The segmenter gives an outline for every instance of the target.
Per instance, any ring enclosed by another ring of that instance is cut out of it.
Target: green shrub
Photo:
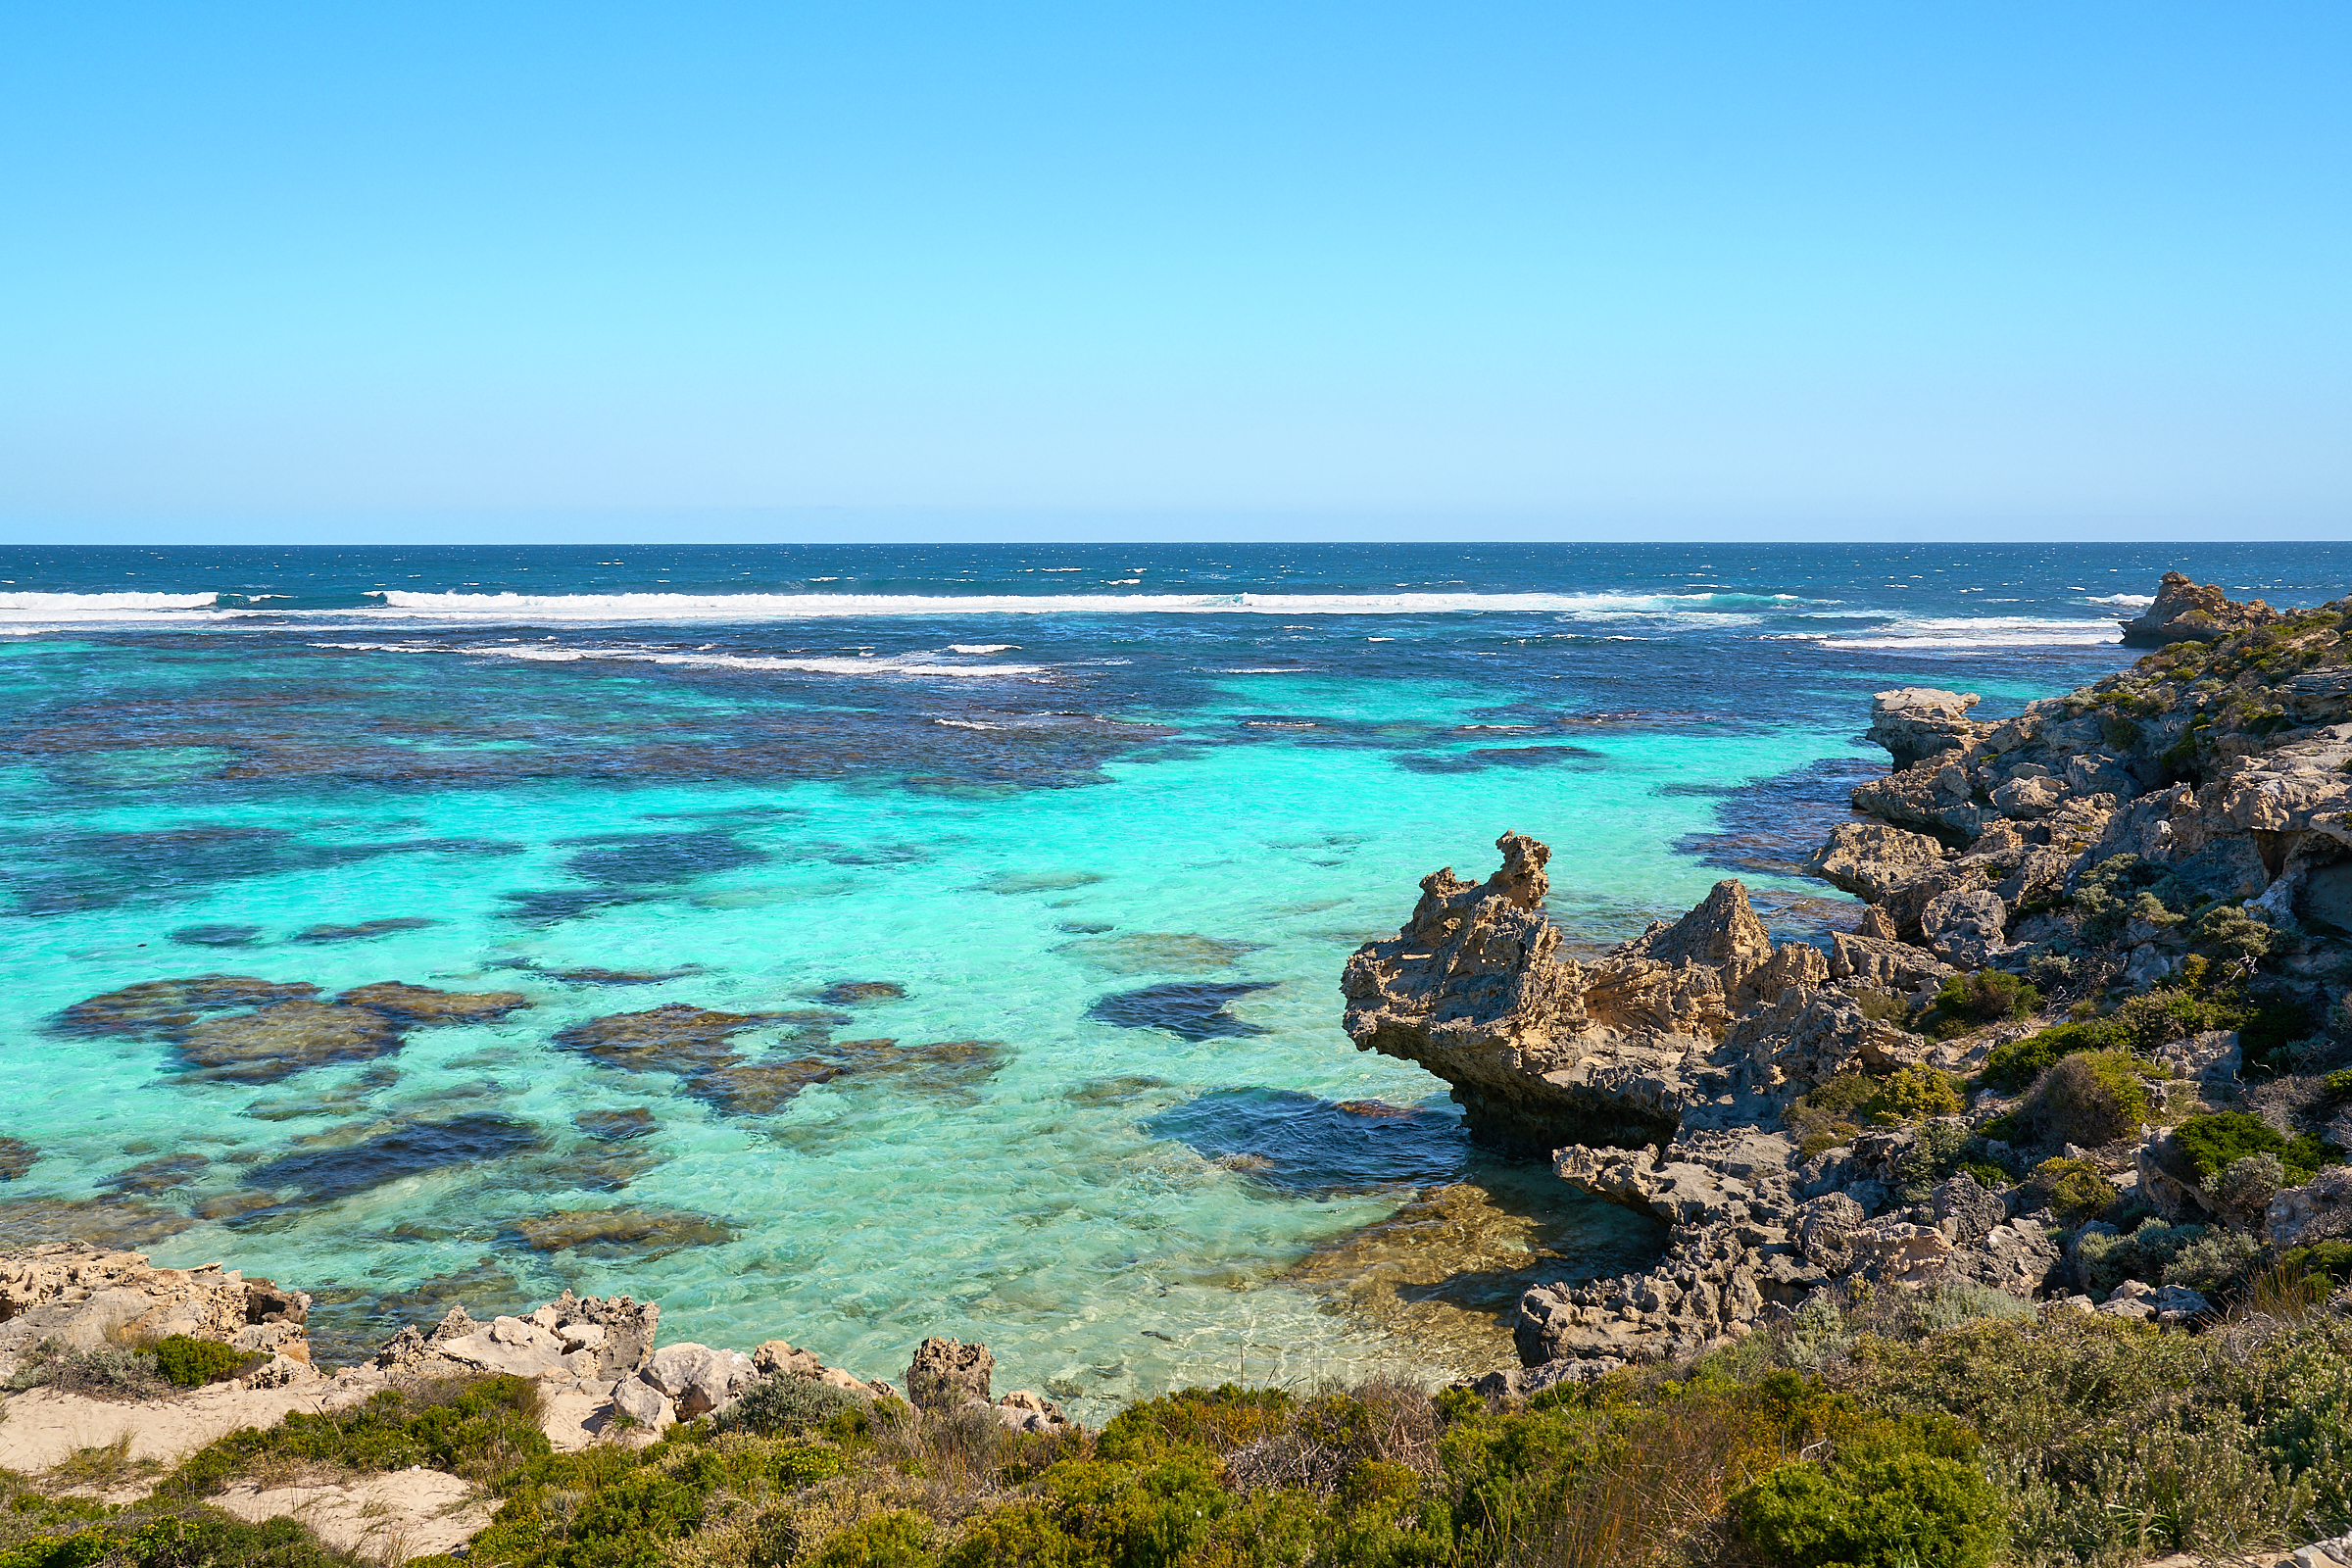
[[[2189,1117],[2173,1129],[2173,1140],[2187,1156],[2199,1178],[2212,1177],[2247,1155],[2267,1153],[2278,1158],[2287,1186],[2308,1182],[2323,1165],[2333,1162],[2333,1151],[2309,1134],[2290,1141],[2254,1115],[2237,1110]]]
[[[2352,1240],[2331,1240],[2290,1250],[2279,1260],[2289,1277],[2323,1277],[2337,1285],[2352,1284]]]
[[[2194,952],[2228,962],[2259,958],[2269,954],[2275,935],[2269,926],[2235,906],[2215,905],[2202,911],[2187,933]]]
[[[1947,1075],[1928,1066],[1905,1066],[1896,1070],[1879,1084],[1869,1100],[1860,1107],[1873,1123],[1884,1126],[1898,1126],[1960,1113],[1964,1106],[1956,1085]]]
[[[243,1374],[267,1358],[215,1341],[197,1339],[184,1335],[172,1335],[155,1345],[153,1351],[160,1376],[176,1388],[191,1389]]]
[[[318,1461],[375,1472],[420,1465],[485,1481],[529,1459],[552,1451],[539,1423],[539,1393],[534,1381],[499,1375],[412,1396],[393,1390],[378,1391],[362,1405],[324,1413],[293,1411],[274,1429],[242,1429],[193,1453],[157,1488],[162,1496],[198,1497],[217,1494],[255,1466],[277,1460]]]
[[[1940,1022],[1960,1023],[1962,1030],[2009,1018],[2026,1016],[2040,1006],[2042,1000],[2040,991],[2012,973],[1996,969],[1984,969],[1944,980],[1932,1005],[1931,1017]]]
[[[837,1415],[863,1401],[850,1392],[811,1380],[779,1373],[768,1375],[752,1384],[738,1400],[717,1418],[717,1426],[724,1431],[741,1430],[767,1437],[792,1436],[813,1428],[820,1428]]]
[[[1732,1500],[1733,1517],[1776,1568],[1984,1568],[2006,1542],[2000,1502],[1983,1474],[1971,1463],[1922,1452],[1893,1452],[1826,1466],[1813,1460],[1783,1465]]]
[[[2027,1184],[2029,1191],[2046,1201],[2062,1220],[2071,1224],[2096,1217],[2120,1200],[2122,1194],[2088,1161],[2051,1157],[2035,1167]]]
[[[2162,1268],[2162,1284],[2186,1286],[2207,1294],[2228,1290],[2241,1280],[2260,1256],[2261,1245],[2245,1233],[2213,1227],[2192,1241]]]
[[[285,1517],[252,1525],[209,1507],[140,1523],[117,1521],[66,1536],[37,1539],[0,1548],[0,1568],[346,1568],[342,1559],[326,1550],[302,1525]]]
[[[2013,1125],[2028,1142],[2048,1146],[2072,1143],[2089,1148],[2112,1144],[2135,1132],[2150,1113],[2149,1098],[2135,1060],[2129,1054],[2115,1050],[2070,1054],[2040,1075],[2013,1118]]]
[[[2341,1069],[2328,1073],[2324,1080],[2324,1087],[2329,1096],[2339,1100],[2352,1099],[2352,1069]]]
[[[812,1555],[803,1559],[811,1568],[928,1568],[938,1560],[930,1550],[932,1530],[929,1519],[903,1508],[871,1516],[829,1540]]]

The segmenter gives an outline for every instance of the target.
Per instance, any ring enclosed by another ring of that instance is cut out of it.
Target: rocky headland
[[[1671,1228],[1664,1255],[1644,1272],[1526,1291],[1514,1325],[1523,1367],[1486,1380],[1490,1392],[1519,1394],[1639,1363],[1682,1359],[1886,1286],[1970,1287],[2036,1305],[2196,1328],[2264,1263],[2352,1279],[2352,669],[2346,600],[2305,612],[2235,604],[2174,573],[2127,640],[2164,644],[2131,669],[1996,722],[1970,718],[1976,695],[1913,688],[1878,694],[1867,738],[1888,751],[1891,771],[1853,790],[1854,815],[1814,852],[1807,869],[1866,903],[1858,928],[1817,945],[1772,942],[1738,880],[1721,881],[1697,907],[1592,960],[1569,959],[1543,910],[1549,850],[1518,832],[1497,840],[1503,863],[1482,884],[1437,870],[1398,935],[1358,950],[1343,977],[1347,1031],[1359,1047],[1416,1061],[1451,1084],[1473,1135],[1510,1152],[1543,1154],[1570,1186],[1646,1212]]]

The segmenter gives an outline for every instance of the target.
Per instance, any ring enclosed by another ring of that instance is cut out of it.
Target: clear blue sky
[[[32,0],[0,11],[0,536],[24,539],[850,535],[901,531],[1742,534],[1829,527],[1898,534],[2352,534],[2352,6],[2330,4],[1548,5],[129,6]]]

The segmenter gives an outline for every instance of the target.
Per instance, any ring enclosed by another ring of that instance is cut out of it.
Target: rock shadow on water
[[[1228,968],[1264,945],[1256,943],[1217,939],[1194,933],[1146,932],[1085,937],[1053,949],[1105,974],[1195,973]]]
[[[505,1115],[480,1114],[402,1124],[346,1146],[299,1151],[254,1166],[247,1174],[247,1184],[255,1189],[297,1190],[300,1197],[283,1201],[274,1209],[258,1209],[231,1222],[243,1224],[307,1204],[334,1201],[401,1179],[442,1169],[493,1161],[546,1149],[548,1139],[535,1125]]]
[[[1530,1287],[1606,1277],[1652,1266],[1665,1250],[1667,1229],[1644,1214],[1571,1190],[1543,1163],[1502,1163],[1482,1156],[1472,1158],[1459,1181],[1424,1189],[1407,1200],[1394,1215],[1316,1245],[1280,1279],[1322,1298],[1326,1310],[1352,1320],[1409,1348],[1416,1359],[1469,1376],[1520,1364],[1513,1336],[1519,1298]]]
[[[1086,1009],[1088,1018],[1125,1028],[1165,1030],[1191,1043],[1270,1033],[1265,1027],[1234,1016],[1228,1009],[1233,1002],[1254,992],[1274,989],[1273,982],[1186,982],[1152,986],[1101,998]]]
[[[1460,1181],[1474,1155],[1459,1112],[1367,1102],[1335,1102],[1296,1091],[1252,1087],[1211,1090],[1159,1112],[1141,1123],[1148,1135],[1179,1141],[1208,1160],[1248,1174],[1255,1184],[1285,1195],[1326,1197],[1342,1193],[1365,1193]]]

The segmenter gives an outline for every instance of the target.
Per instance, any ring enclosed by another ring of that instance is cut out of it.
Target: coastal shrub
[[[2194,952],[2230,963],[2260,958],[2268,955],[2275,935],[2271,927],[2234,906],[2219,903],[2200,913],[2187,931]]]
[[[328,1412],[294,1411],[273,1429],[242,1429],[196,1451],[159,1486],[159,1495],[199,1497],[218,1494],[241,1475],[287,1462],[330,1463],[361,1471],[388,1471],[419,1465],[488,1481],[552,1448],[539,1425],[540,1401],[536,1382],[516,1377],[497,1376],[408,1394],[395,1390],[381,1390],[359,1406]]]
[[[2097,1167],[2086,1161],[2060,1157],[2043,1160],[2034,1170],[2025,1185],[2030,1195],[2029,1208],[2038,1202],[2046,1203],[2064,1223],[2075,1224],[2098,1216],[2120,1200],[2121,1191],[2109,1183]]]
[[[2200,1178],[2211,1178],[2245,1156],[2268,1153],[2278,1159],[2286,1186],[2308,1182],[2324,1164],[2333,1163],[2333,1152],[2315,1137],[2306,1135],[2290,1140],[2254,1115],[2240,1110],[2188,1117],[2173,1129],[2173,1138]]]
[[[138,1522],[115,1521],[64,1536],[38,1538],[0,1548],[0,1568],[346,1568],[345,1559],[325,1549],[305,1527],[286,1517],[252,1525],[208,1506]]]
[[[2276,1153],[2265,1152],[2239,1157],[2202,1181],[2201,1190],[2207,1200],[2224,1212],[2242,1217],[2258,1217],[2275,1194],[2285,1184],[2286,1176],[2283,1164]]]
[[[2097,1295],[2111,1291],[2127,1279],[2138,1279],[2152,1283],[2183,1283],[2166,1279],[2166,1271],[2180,1255],[2208,1235],[2208,1227],[2195,1224],[2172,1224],[2154,1216],[2139,1223],[2130,1234],[2108,1233],[2105,1227],[2088,1225],[2075,1243],[2083,1287]]]
[[[2337,1100],[2352,1100],[2352,1069],[2340,1069],[2328,1073],[2323,1081],[2324,1088],[2330,1097]]]
[[[2134,1134],[2150,1113],[2150,1101],[2137,1064],[2130,1054],[2115,1050],[2070,1054],[2040,1075],[2012,1118],[2012,1126],[2026,1142],[2047,1146],[2068,1144],[2098,1148]]]
[[[1905,1066],[1879,1082],[1861,1109],[1875,1125],[1900,1126],[1933,1118],[1959,1114],[1964,1107],[1956,1085],[1946,1074],[1928,1066]]]
[[[221,1343],[175,1334],[162,1340],[152,1348],[157,1370],[165,1380],[176,1388],[191,1389],[244,1374],[268,1358]]]
[[[1788,1126],[1797,1137],[1801,1152],[1807,1159],[1827,1149],[1847,1143],[1858,1133],[1861,1110],[1880,1090],[1877,1082],[1861,1072],[1839,1073],[1813,1088],[1792,1103],[1788,1115]]]
[[[928,1518],[909,1510],[896,1509],[869,1517],[829,1540],[812,1555],[803,1559],[811,1568],[929,1568],[938,1561],[930,1549],[933,1529]]]
[[[152,1354],[109,1344],[87,1351],[71,1350],[58,1341],[46,1341],[24,1355],[6,1386],[19,1390],[40,1387],[101,1399],[129,1400],[156,1397],[171,1391],[158,1374]]]
[[[2163,1266],[2160,1277],[2163,1284],[2185,1286],[2209,1295],[2230,1290],[2246,1276],[2261,1254],[2261,1244],[2245,1233],[2218,1227],[2207,1230],[2180,1250],[2177,1256]]]
[[[1895,1160],[1893,1172],[1899,1194],[1906,1202],[1923,1201],[1929,1190],[1954,1173],[1966,1152],[1974,1141],[1965,1123],[1950,1118],[1928,1121],[1919,1127],[1911,1148]]]
[[[2018,976],[1999,969],[1984,969],[1948,978],[1942,983],[1928,1014],[1922,1020],[1925,1031],[1936,1038],[1950,1038],[1982,1025],[2030,1014],[2042,1004],[2041,991]]]
[[[2279,1260],[2282,1268],[2291,1278],[2324,1278],[2335,1285],[2352,1284],[2352,1240],[2331,1240],[2290,1250]]]
[[[1931,1453],[1893,1451],[1828,1465],[1809,1460],[1784,1465],[1734,1498],[1732,1514],[1774,1568],[1984,1568],[2006,1542],[2000,1500],[1982,1473],[1971,1463]]]
[[[715,1418],[720,1431],[744,1430],[763,1437],[790,1436],[814,1428],[820,1428],[836,1416],[864,1401],[850,1392],[808,1379],[777,1373],[754,1381],[736,1402]]]

